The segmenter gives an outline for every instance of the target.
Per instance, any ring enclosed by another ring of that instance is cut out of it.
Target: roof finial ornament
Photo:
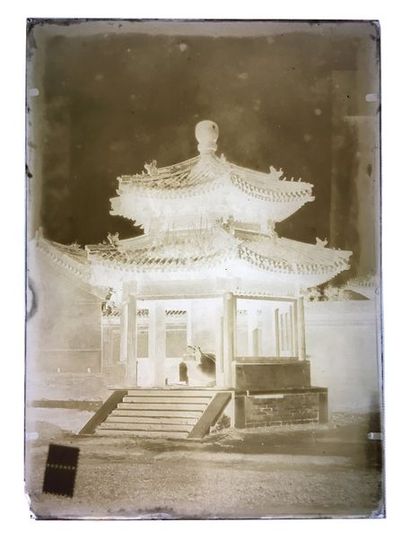
[[[316,237],[316,245],[323,248],[327,246],[328,242],[327,238],[326,238],[323,240],[319,239],[321,238]]]
[[[196,125],[195,130],[195,136],[198,142],[198,151],[202,154],[207,154],[215,152],[217,149],[217,141],[219,134],[219,129],[216,123],[212,121],[207,120],[203,120]]]

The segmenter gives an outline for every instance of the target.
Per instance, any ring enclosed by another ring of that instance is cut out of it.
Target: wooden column
[[[154,302],[149,310],[149,359],[154,372],[153,379],[154,386],[161,387],[165,385],[165,371],[166,349],[166,331],[165,308],[160,302]]]
[[[297,301],[293,301],[291,305],[291,313],[292,335],[292,356],[294,357],[298,357],[298,320],[297,305]]]
[[[275,341],[274,318],[274,312],[270,301],[267,303],[263,303],[265,304],[262,309],[262,322],[261,345],[261,350],[260,354],[263,356],[273,356],[275,349]]]
[[[253,331],[253,350],[252,354],[255,356],[260,356],[261,354],[261,329],[257,326]]]
[[[248,341],[248,349],[247,354],[250,356],[257,356],[259,352],[257,341],[257,334],[258,322],[257,309],[254,301],[248,302],[247,317]]]
[[[137,343],[136,300],[137,286],[135,282],[124,283],[122,290],[122,301],[120,311],[120,361],[125,367],[125,381],[127,386],[134,387],[137,385],[137,361],[136,357],[137,353],[136,349]]]
[[[304,309],[304,301],[303,297],[299,297],[297,301],[298,334],[298,359],[302,361],[306,359],[306,355],[305,332]]]
[[[120,362],[125,365],[127,358],[127,313],[128,313],[127,309],[128,305],[127,302],[122,302],[120,309]]]
[[[137,386],[137,357],[136,359],[137,351],[137,317],[136,296],[133,294],[129,294],[127,306],[127,348],[126,371],[126,382],[128,386]]]
[[[285,313],[285,318],[286,338],[286,350],[289,354],[289,356],[292,352],[292,330],[291,319],[290,310]]]
[[[189,301],[186,305],[186,328],[187,346],[192,344],[192,301]]]
[[[279,315],[280,321],[280,347],[281,355],[286,349],[286,343],[285,334],[286,336],[285,327],[286,327],[284,314],[281,311]]]
[[[215,315],[216,341],[216,350],[215,354],[216,360],[215,366],[216,380],[216,387],[224,387],[225,383],[224,372],[224,361],[223,338],[224,321],[223,319],[221,307],[219,301],[216,306]]]
[[[279,310],[277,307],[274,312],[274,325],[275,345],[275,353],[276,357],[280,357],[280,327],[279,314]]]
[[[235,387],[236,375],[235,367],[234,363],[235,353],[236,319],[236,299],[232,293],[225,293],[223,299],[223,361],[224,373],[225,387]]]

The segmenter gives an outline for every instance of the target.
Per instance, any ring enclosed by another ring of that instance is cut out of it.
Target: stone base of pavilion
[[[239,428],[273,426],[313,423],[326,423],[328,419],[328,397],[327,388],[314,387],[280,390],[271,390],[267,392],[254,393],[248,392],[243,394],[235,393],[235,427]]]
[[[309,361],[263,357],[243,357],[237,359],[235,366],[235,387],[212,387],[190,386],[184,384],[150,388],[142,387],[128,387],[113,389],[111,395],[97,412],[81,430],[80,434],[93,434],[119,436],[159,437],[173,439],[201,439],[208,435],[214,428],[234,427],[241,428],[291,424],[316,423],[323,423],[328,421],[328,399],[327,388],[310,386],[310,365]]]

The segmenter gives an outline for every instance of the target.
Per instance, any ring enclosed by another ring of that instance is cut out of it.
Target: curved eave
[[[374,298],[375,298],[376,295],[378,291],[377,292],[377,287],[374,285],[367,285],[357,284],[353,282],[352,283],[348,282],[344,287],[344,289],[352,291],[370,300]]]
[[[196,209],[203,209],[202,214],[207,217],[208,212],[214,216],[228,216],[236,211],[238,216],[244,211],[244,204],[246,204],[249,217],[258,217],[263,210],[265,218],[271,218],[276,222],[280,222],[293,214],[308,202],[315,201],[311,193],[311,189],[303,191],[290,191],[272,194],[268,192],[255,193],[247,189],[247,183],[240,181],[233,182],[229,179],[223,179],[211,184],[207,184],[201,189],[196,189],[188,194],[176,191],[168,192],[157,190],[144,190],[133,188],[124,193],[119,192],[119,196],[110,199],[111,205],[110,215],[121,216],[134,221],[136,225],[146,224],[150,218],[178,216],[181,211],[191,212]],[[205,200],[212,200],[212,208],[205,206]],[[255,211],[249,207],[249,199],[254,203]],[[229,205],[225,200],[229,194]]]
[[[100,268],[107,272],[112,271],[139,274],[158,274],[166,280],[168,274],[199,275],[209,276],[210,271],[216,276],[223,275],[224,272],[229,270],[229,264],[243,264],[245,268],[243,275],[251,275],[252,271],[259,277],[261,275],[266,277],[279,276],[283,281],[302,286],[309,287],[325,283],[340,273],[350,268],[349,261],[351,251],[337,251],[330,249],[320,249],[319,253],[327,255],[325,260],[315,263],[314,261],[281,259],[273,258],[254,251],[242,243],[238,243],[225,251],[219,251],[209,255],[181,258],[149,255],[139,252],[135,253],[131,252],[125,253],[114,247],[107,247],[104,251],[96,249],[90,253],[90,261],[95,267]],[[236,268],[231,268],[234,275]],[[308,247],[316,247],[304,244]]]
[[[137,204],[146,203],[148,209],[153,209],[153,213],[171,203],[175,208],[175,202],[180,201],[192,200],[200,202],[204,195],[214,192],[220,192],[224,184],[238,192],[232,194],[232,199],[238,199],[240,194],[247,200],[251,199],[258,203],[278,205],[289,205],[289,215],[297,210],[306,203],[313,200],[311,184],[307,182],[281,179],[282,174],[272,169],[271,173],[264,173],[255,171],[237,166],[213,155],[206,155],[197,157],[172,166],[153,170],[149,173],[137,175],[125,175],[118,177],[119,184],[117,192],[118,196],[111,199],[111,215],[118,215],[138,221]],[[152,204],[155,203],[155,211]]]
[[[219,188],[221,180],[229,181],[233,187],[238,188],[241,192],[250,197],[257,200],[268,201],[276,203],[298,201],[302,200],[305,202],[313,200],[312,191],[313,185],[304,182],[284,181],[278,184],[276,188],[263,187],[249,182],[244,178],[232,172],[231,174],[218,177],[214,180],[179,188],[164,188],[146,185],[139,183],[121,182],[117,191],[119,197],[131,196],[140,199],[152,199],[164,201],[170,201],[183,200],[205,194]],[[118,200],[117,196],[110,200]]]
[[[146,173],[131,175],[122,175],[117,178],[120,188],[138,187],[144,190],[148,189],[171,192],[175,190],[188,192],[199,187],[207,182],[211,182],[226,176],[233,178],[238,178],[247,182],[251,190],[273,193],[288,192],[287,186],[292,183],[292,191],[301,191],[311,189],[313,185],[300,179],[296,181],[282,178],[283,172],[271,168],[269,173],[257,171],[239,166],[218,157],[214,154],[207,154],[198,156],[177,164],[166,167],[151,169]]]
[[[97,253],[90,256],[90,263],[94,266],[101,266],[110,270],[130,272],[141,274],[156,272],[161,272],[165,274],[172,272],[173,273],[183,271],[200,271],[213,269],[219,265],[224,263],[229,258],[227,253],[216,253],[212,255],[194,257],[190,259],[167,257],[148,257],[140,259],[127,258],[123,255],[117,258],[108,258],[99,256]]]
[[[350,268],[349,262],[350,252],[345,251],[346,255],[339,255],[332,260],[325,264],[321,263],[308,263],[301,261],[277,260],[265,255],[260,254],[246,247],[241,247],[239,253],[241,259],[251,264],[255,267],[261,270],[271,272],[275,272],[299,276],[324,276],[330,279],[342,272]]]
[[[71,276],[79,280],[87,286],[92,293],[101,298],[105,298],[105,291],[102,292],[94,287],[91,281],[91,269],[86,250],[73,246],[65,245],[50,241],[42,237],[38,237],[32,243],[41,253],[44,256],[57,268]]]
[[[108,244],[90,245],[84,250],[73,246],[66,246],[41,238],[36,241],[36,246],[56,265],[89,285],[95,285],[101,288],[109,287],[111,282],[110,277],[111,273],[116,277],[123,275],[154,275],[166,281],[169,274],[189,278],[190,273],[197,278],[213,276],[222,276],[226,274],[247,277],[251,280],[254,274],[258,279],[272,280],[272,275],[283,284],[298,285],[302,287],[311,287],[324,283],[350,267],[349,260],[352,252],[324,248],[317,246],[279,238],[279,244],[272,243],[272,250],[277,256],[268,256],[268,252],[262,253],[251,248],[242,240],[226,235],[225,243],[213,252],[197,256],[177,257],[170,255],[164,256],[163,248],[156,251],[144,245],[150,240],[144,235],[132,241],[140,241],[141,249],[132,249]],[[293,254],[296,248],[299,259]]]

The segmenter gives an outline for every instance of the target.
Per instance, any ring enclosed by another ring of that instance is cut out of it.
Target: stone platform
[[[328,419],[328,395],[327,388],[311,386],[310,375],[310,362],[306,360],[301,361],[293,358],[257,357],[239,357],[236,362],[235,426],[239,428],[278,425],[308,423],[325,423]]]

